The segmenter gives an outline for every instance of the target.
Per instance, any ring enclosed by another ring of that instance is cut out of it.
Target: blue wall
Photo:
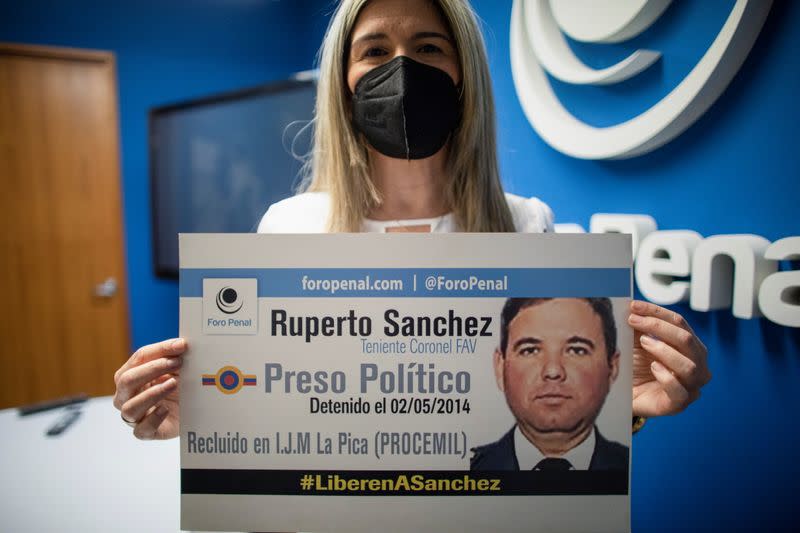
[[[117,56],[124,220],[127,259],[132,345],[136,347],[176,335],[178,328],[177,282],[157,279],[153,273],[152,262],[148,148],[148,111],[152,107],[283,79],[292,73],[312,68],[317,36],[308,37],[309,27],[303,14],[303,2],[266,0],[231,1],[225,0],[140,0],[123,2],[99,0],[31,0],[24,2],[0,1],[0,41],[112,50]]]
[[[800,92],[800,73],[794,56],[800,45],[800,3],[777,0],[748,60],[723,95],[700,120],[676,140],[648,155],[627,161],[581,162],[556,152],[540,140],[525,119],[514,91],[509,60],[510,0],[472,0],[485,24],[499,115],[501,161],[506,187],[514,193],[539,196],[553,207],[559,222],[578,222],[588,228],[589,217],[595,212],[646,213],[655,217],[661,229],[692,229],[702,234],[755,233],[772,240],[800,233],[800,152],[797,147],[800,114],[795,100]],[[264,2],[184,1],[105,2],[33,0],[0,7],[1,40],[109,49],[118,53],[126,230],[134,346],[173,336],[177,330],[177,291],[174,283],[156,281],[151,274],[149,199],[147,182],[146,113],[151,106],[280,78],[310,66],[333,2],[326,0]],[[703,398],[679,416],[651,421],[634,440],[632,498],[634,531],[789,531],[800,486],[797,463],[800,432],[793,426],[800,404],[795,388],[800,374],[800,330],[778,327],[765,320],[737,320],[725,311],[700,314],[678,305],[709,348],[714,380],[704,390]],[[629,43],[599,48],[575,45],[576,51],[587,63],[602,67],[638,45],[663,51],[663,60],[652,71],[613,88],[575,88],[556,83],[559,96],[580,118],[595,124],[609,124],[641,112],[676,85],[700,57],[724,21],[734,0],[675,2],[653,27]]]

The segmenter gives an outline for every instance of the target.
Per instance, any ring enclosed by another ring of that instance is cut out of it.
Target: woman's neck
[[[396,220],[430,218],[437,217],[447,213],[451,207],[446,205],[444,191],[446,159],[446,147],[430,157],[417,160],[410,160],[390,158],[370,148],[370,162],[372,178],[383,197],[383,203],[372,210],[367,217],[376,220]]]

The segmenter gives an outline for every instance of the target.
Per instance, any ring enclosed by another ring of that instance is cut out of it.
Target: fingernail
[[[657,361],[653,361],[651,364],[651,369],[655,372],[662,372],[666,371],[665,367]]]
[[[631,308],[633,311],[640,312],[644,310],[646,305],[642,302],[637,300],[635,300],[631,302]]]
[[[168,409],[162,404],[157,407],[155,413],[158,417],[163,417],[167,415],[168,413]]]
[[[177,384],[177,380],[173,377],[164,382],[164,385],[163,383],[164,388],[171,388]]]
[[[181,338],[175,340],[171,343],[170,348],[171,350],[176,351],[183,349],[185,346],[185,340]]]
[[[640,337],[640,341],[642,344],[651,345],[655,344],[655,340],[649,336],[647,335],[641,335]]]
[[[642,317],[639,317],[641,316],[635,314],[631,314],[629,317],[629,323],[633,325],[637,325],[641,323],[642,321]]]
[[[180,366],[182,363],[182,357],[178,356],[179,357],[175,357],[168,359],[167,364],[169,367],[174,368]]]

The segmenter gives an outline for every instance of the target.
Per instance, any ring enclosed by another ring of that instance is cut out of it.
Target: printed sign
[[[631,291],[631,241],[628,235],[435,234],[359,235],[180,235],[180,327],[190,346],[180,375],[182,529],[262,531],[629,531],[629,497],[632,333],[625,322]]]

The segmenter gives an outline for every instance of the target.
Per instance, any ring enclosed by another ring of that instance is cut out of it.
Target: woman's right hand
[[[114,397],[114,406],[121,411],[122,418],[134,428],[133,434],[140,439],[169,439],[179,435],[179,413],[178,390],[179,373],[182,362],[182,355],[186,349],[185,339],[171,339],[143,347],[137,350],[114,375],[116,390]]]

